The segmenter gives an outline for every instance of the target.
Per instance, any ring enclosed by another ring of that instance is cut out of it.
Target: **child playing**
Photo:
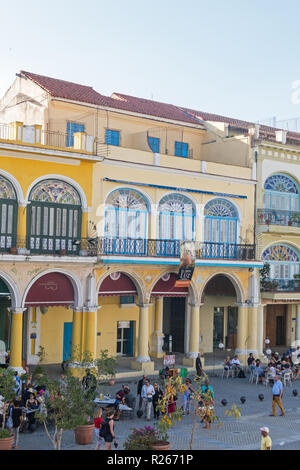
[[[103,421],[102,417],[102,409],[99,407],[97,407],[94,412],[93,416],[94,420],[94,433],[96,437],[97,441],[97,444],[95,450],[100,450],[102,438],[100,436],[100,431],[101,425]]]

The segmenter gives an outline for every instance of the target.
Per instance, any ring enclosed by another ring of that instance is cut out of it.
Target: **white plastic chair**
[[[283,376],[282,378],[284,386],[287,386],[287,382],[291,387],[292,385],[292,372],[286,372]]]

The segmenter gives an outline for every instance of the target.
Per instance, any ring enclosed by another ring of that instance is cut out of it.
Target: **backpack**
[[[110,419],[109,420],[105,420],[102,424],[99,432],[99,436],[103,438],[104,438],[110,434],[110,429],[109,425]]]
[[[238,374],[238,378],[245,378],[245,375],[243,370],[241,369]]]

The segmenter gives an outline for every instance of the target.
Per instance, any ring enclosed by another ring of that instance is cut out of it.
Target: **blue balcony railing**
[[[300,226],[300,212],[272,209],[257,209],[257,219],[259,224],[275,225],[296,226]]]
[[[180,240],[152,239],[135,239],[111,237],[98,238],[98,256],[109,255],[146,256],[149,257],[180,257]],[[201,259],[207,258],[210,259],[224,259],[247,260],[255,260],[255,245],[245,244],[218,243],[210,242],[195,242],[196,258]]]

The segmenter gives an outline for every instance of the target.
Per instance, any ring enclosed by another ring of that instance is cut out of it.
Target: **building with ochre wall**
[[[3,250],[0,276],[3,283],[3,299],[11,297],[12,320],[7,319],[2,331],[14,358],[15,335],[23,335],[23,350],[16,353],[30,363],[36,362],[37,346],[44,346],[48,363],[57,363],[70,357],[71,348],[97,356],[105,348],[113,355],[131,357],[132,368],[151,371],[154,366],[152,358],[162,357],[172,337],[172,351],[184,354],[184,364],[193,365],[199,351],[211,352],[221,344],[243,355],[249,351],[258,352],[258,317],[259,311],[258,268],[262,266],[255,253],[255,193],[256,179],[253,173],[253,152],[250,133],[239,140],[234,162],[227,162],[227,146],[219,146],[215,156],[206,151],[211,144],[210,128],[204,120],[179,107],[115,93],[108,98],[87,87],[22,71],[0,102],[0,118],[2,125],[0,173],[3,177],[3,195],[6,180],[12,183],[18,195],[18,226],[2,224]],[[185,240],[195,242],[196,266],[191,284],[188,288],[174,288],[179,265],[180,243]],[[16,253],[11,253],[11,226],[16,237]],[[24,166],[15,164],[18,157]],[[8,207],[3,196],[3,207]]]

